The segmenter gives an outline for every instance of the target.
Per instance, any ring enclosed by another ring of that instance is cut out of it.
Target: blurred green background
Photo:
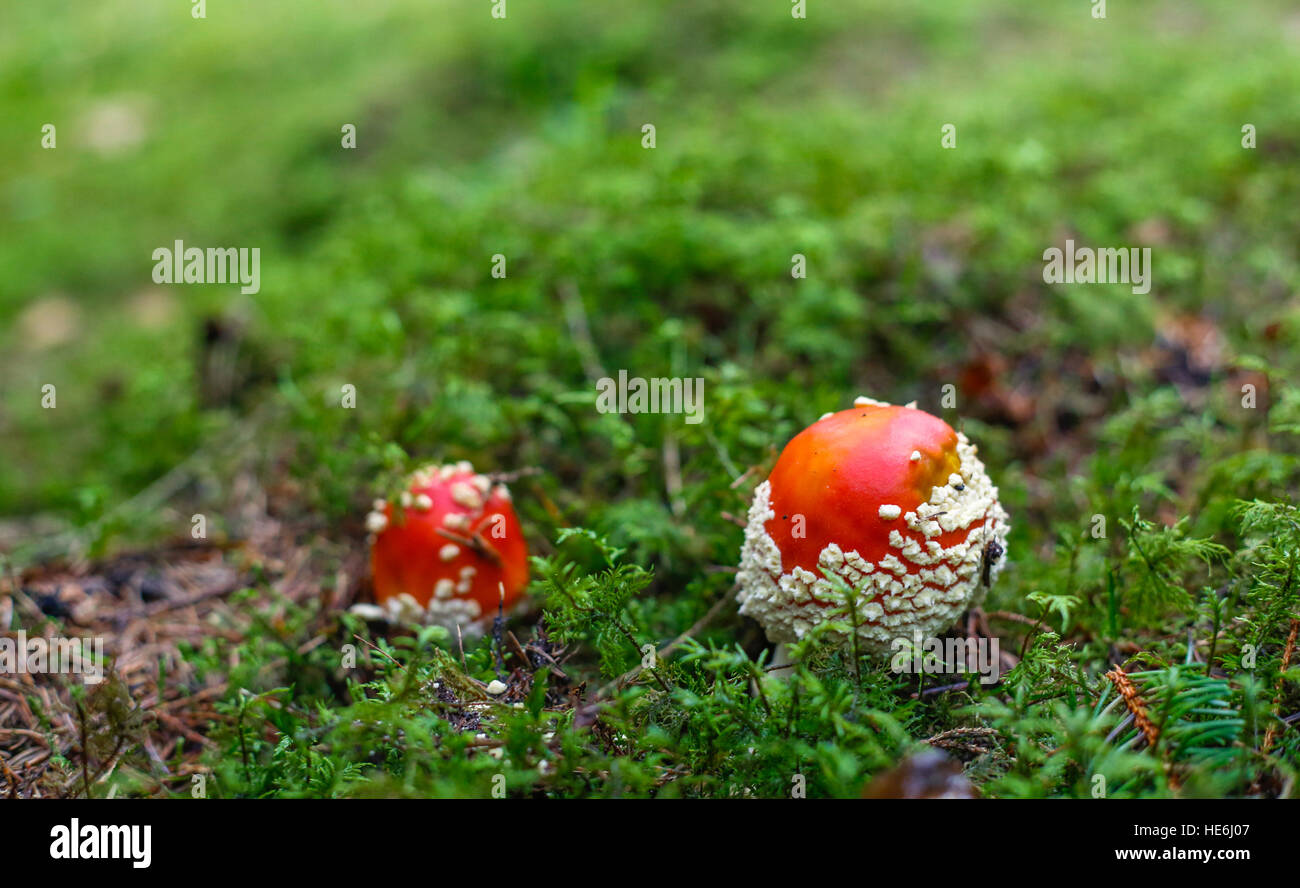
[[[1042,510],[1095,441],[1093,422],[1181,377],[1148,350],[1191,317],[1213,328],[1213,353],[1188,371],[1211,402],[1236,390],[1204,386],[1240,352],[1295,378],[1300,204],[1300,12],[1289,2],[1113,2],[1100,22],[1087,2],[809,2],[807,20],[792,20],[787,0],[509,1],[506,20],[492,19],[489,2],[208,2],[206,20],[193,20],[186,1],[8,4],[0,38],[0,510],[5,548],[89,523],[97,543],[185,531],[190,504],[220,512],[233,502],[232,477],[298,478],[295,497],[330,520],[364,508],[371,478],[400,447],[415,456],[468,457],[490,468],[542,465],[559,508],[574,523],[641,529],[662,558],[690,547],[674,514],[718,502],[717,485],[766,458],[802,425],[860,393],[937,409],[941,384],[963,391],[954,420],[979,433],[1014,502]],[[707,421],[698,429],[656,416],[627,423],[592,411],[592,362],[634,374],[705,376]],[[1153,246],[1155,287],[1140,297],[1124,286],[1046,287],[1041,252],[1068,237],[1096,246]],[[154,286],[151,251],[178,238],[191,245],[261,247],[262,292],[244,298],[231,286]],[[664,490],[664,442],[670,440],[687,488]],[[1195,364],[1204,336],[1180,346],[1175,362]],[[357,385],[358,410],[338,409],[338,388]],[[791,254],[808,256],[808,279],[790,279]],[[57,385],[58,409],[41,410],[40,387]],[[491,279],[491,254],[507,256],[508,278]],[[957,149],[940,148],[942,124],[957,125]],[[57,126],[57,149],[41,149],[41,126]],[[340,147],[344,123],[357,125],[357,149]],[[1242,149],[1241,126],[1257,126],[1258,148]],[[657,126],[657,148],[641,148],[642,124]],[[1063,432],[1083,435],[1077,450],[1057,446]]]
[[[1285,0],[1112,0],[1102,21],[1089,2],[807,0],[808,19],[792,19],[790,0],[507,0],[508,17],[494,20],[491,0],[210,0],[200,21],[187,0],[8,3],[0,19],[0,567],[28,579],[54,559],[147,547],[166,564],[199,512],[244,585],[202,641],[177,653],[172,700],[197,700],[200,685],[228,688],[221,712],[192,711],[221,744],[205,754],[228,794],[482,795],[497,758],[462,754],[473,736],[421,695],[389,695],[387,668],[339,678],[337,647],[357,629],[328,602],[331,588],[365,597],[365,510],[415,461],[470,459],[481,472],[525,472],[512,487],[534,563],[529,611],[511,620],[522,639],[554,629],[576,690],[560,710],[514,712],[499,728],[517,793],[786,795],[798,770],[814,795],[851,796],[919,743],[997,735],[996,748],[962,750],[967,773],[988,795],[1092,797],[1097,773],[1116,795],[1293,795],[1296,783],[1295,666],[1282,650],[1297,607],[1300,375],[1300,9]],[[792,678],[759,680],[771,650],[756,623],[734,613],[734,572],[751,491],[795,432],[858,395],[921,406],[971,435],[1012,519],[1007,565],[975,619],[1019,661],[997,687],[933,688],[814,645]],[[191,246],[260,248],[261,292],[244,297],[234,285],[154,285],[152,252],[179,239]],[[1081,246],[1151,248],[1153,286],[1044,284],[1043,251],[1072,238]],[[597,412],[595,377],[703,377],[704,420]],[[1153,671],[1137,678],[1167,729],[1155,751],[1134,752],[1103,674],[1116,664]],[[427,682],[497,674],[489,644],[453,658],[447,635],[420,668]],[[614,689],[642,649],[691,634],[663,673]],[[537,789],[541,734],[556,731],[564,763]],[[376,640],[416,660],[428,636]],[[143,795],[173,792],[157,773],[136,783]],[[82,558],[48,583],[78,586]],[[266,705],[246,735],[245,708],[256,693]],[[807,257],[807,278],[791,278],[792,255]],[[40,147],[45,124],[57,126],[57,148]],[[57,386],[57,408],[41,408],[44,385]],[[357,148],[341,147],[343,125],[356,125]]]

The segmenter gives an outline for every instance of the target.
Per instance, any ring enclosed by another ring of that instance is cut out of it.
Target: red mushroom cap
[[[378,500],[366,523],[372,533],[371,564],[376,601],[394,615],[448,625],[469,623],[495,613],[500,603],[509,609],[521,596],[528,579],[526,544],[506,486],[475,472],[469,462],[427,467],[415,473],[397,504]]]
[[[990,584],[999,567],[1009,524],[973,445],[942,420],[910,406],[898,407],[860,397],[852,409],[826,415],[792,439],[781,454],[768,480],[758,487],[749,517],[739,576],[741,611],[761,621],[773,641],[793,641],[827,616],[830,607],[844,605],[844,597],[826,577],[834,574],[856,593],[859,635],[870,649],[888,650],[895,638],[944,631],[964,609],[983,599],[984,561],[991,558],[987,578]]]

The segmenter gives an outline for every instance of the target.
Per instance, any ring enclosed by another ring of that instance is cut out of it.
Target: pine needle
[[[1292,618],[1290,622],[1290,630],[1281,662],[1277,681],[1273,707],[1275,719],[1280,715],[1283,691],[1284,675],[1289,669],[1296,646],[1298,631],[1300,631],[1300,619]],[[1266,730],[1262,751],[1266,754],[1271,750],[1277,734],[1277,725],[1276,720]]]

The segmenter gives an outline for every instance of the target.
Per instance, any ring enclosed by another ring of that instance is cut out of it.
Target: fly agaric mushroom
[[[855,597],[858,636],[865,651],[888,652],[897,638],[929,637],[947,629],[964,610],[981,602],[1001,566],[1009,521],[973,444],[940,419],[909,405],[900,407],[860,397],[852,409],[826,414],[787,443],[769,478],[757,487],[749,513],[738,576],[740,612],[759,620],[771,642],[795,642],[839,607],[841,619],[846,596],[828,577],[837,576]]]
[[[434,623],[450,627],[474,622],[502,608],[510,608],[520,597],[527,582],[527,549],[507,486],[475,472],[471,464],[463,460],[453,465],[430,465],[414,473],[396,504],[377,499],[365,522],[371,535],[371,565],[376,600],[394,620]]]

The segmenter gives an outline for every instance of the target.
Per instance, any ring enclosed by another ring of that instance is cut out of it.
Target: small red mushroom
[[[462,461],[453,465],[432,465],[415,472],[397,504],[378,499],[367,517],[367,529],[372,533],[371,564],[376,601],[394,618],[449,625],[468,624],[496,613],[499,605],[509,609],[521,596],[528,578],[526,544],[506,485],[474,471],[470,463]]]
[[[888,652],[899,638],[930,637],[947,629],[965,609],[979,603],[1001,567],[1009,521],[973,444],[942,420],[910,405],[900,407],[860,397],[853,408],[828,414],[793,438],[782,452],[769,478],[757,488],[749,513],[738,578],[740,611],[759,620],[772,642],[795,641],[847,602],[827,576],[837,576],[855,595],[858,634],[865,650]]]

